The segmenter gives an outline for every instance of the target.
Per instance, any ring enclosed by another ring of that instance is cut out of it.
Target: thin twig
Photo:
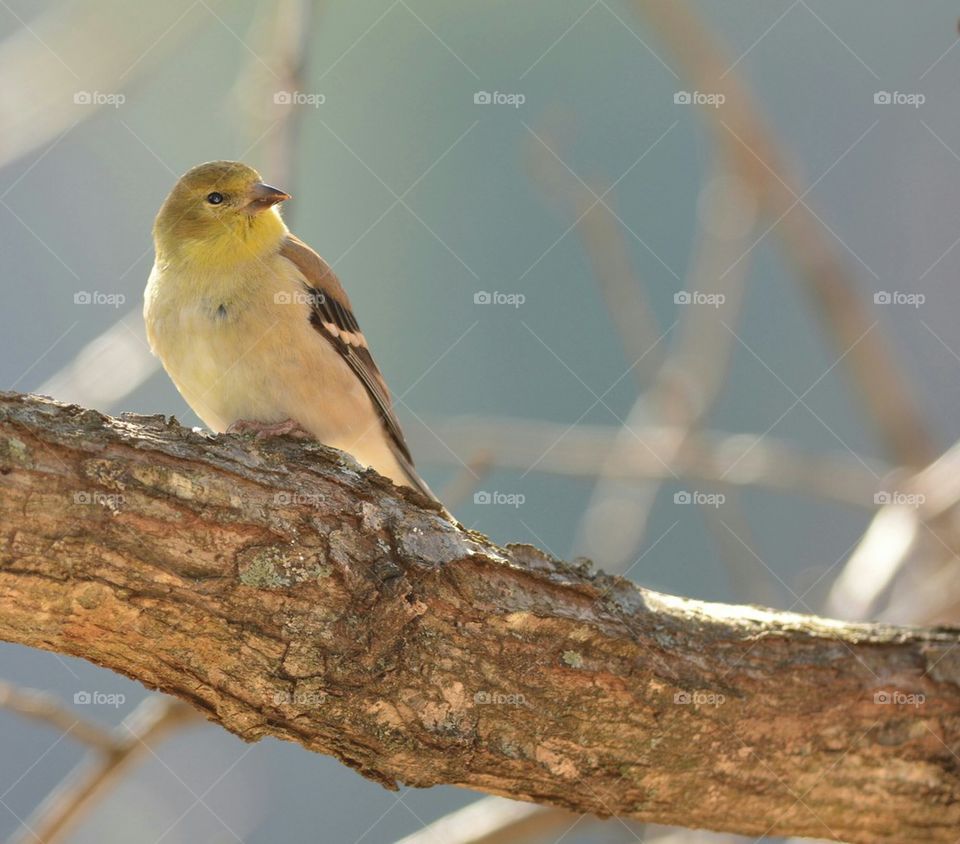
[[[272,183],[289,190],[298,183],[295,168],[298,158],[302,119],[305,112],[322,92],[306,91],[310,40],[316,5],[314,0],[279,0],[272,4],[265,4],[251,26],[247,42],[257,45],[257,56],[252,58],[234,86],[233,96],[248,146],[243,155],[263,162],[263,169]],[[289,223],[296,205],[285,210],[285,217]]]
[[[145,699],[116,728],[109,730],[78,720],[51,696],[42,693],[18,691],[5,684],[1,692],[0,703],[28,717],[43,721],[60,730],[69,729],[70,736],[86,743],[92,748],[83,761],[50,792],[31,814],[23,826],[23,832],[11,840],[11,844],[26,844],[37,840],[50,844],[63,840],[64,836],[96,802],[107,794],[116,781],[118,775],[150,750],[150,745],[173,731],[202,722],[201,716],[188,704],[170,697],[152,696]]]
[[[70,733],[71,738],[105,752],[113,752],[116,748],[115,737],[111,731],[93,722],[79,718],[56,697],[43,691],[21,688],[6,682],[0,682],[0,706],[27,718],[46,724],[63,733]]]
[[[772,233],[779,237],[830,333],[864,405],[867,416],[876,427],[888,455],[895,463],[920,468],[936,458],[935,442],[912,392],[892,358],[890,351],[845,264],[838,259],[834,244],[826,238],[823,226],[803,198],[805,193],[793,186],[794,181],[779,152],[779,147],[728,60],[700,18],[681,0],[666,2],[634,0],[632,6],[648,20],[664,43],[669,46],[693,89],[725,94],[724,108],[705,108],[700,110],[719,148],[744,180],[755,188],[767,217],[773,222]]]
[[[608,455],[600,463],[600,477],[582,521],[576,546],[583,552],[589,546],[601,564],[619,571],[629,562],[642,537],[660,485],[654,481],[643,485],[627,483],[615,477],[625,452],[636,444],[636,429],[652,425],[668,425],[674,437],[653,454],[666,464],[674,461],[701,423],[722,389],[735,342],[735,328],[744,298],[748,261],[739,262],[727,275],[722,272],[741,252],[755,221],[749,190],[733,175],[715,165],[702,195],[694,258],[687,283],[687,293],[714,296],[721,307],[681,305],[670,353],[659,369],[652,387],[637,399]],[[626,528],[620,518],[629,501],[634,517]],[[722,225],[720,221],[738,213],[742,218],[736,226]],[[612,530],[612,520],[617,520],[617,528]]]

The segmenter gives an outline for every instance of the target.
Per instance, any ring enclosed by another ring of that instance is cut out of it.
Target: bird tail
[[[444,514],[454,521],[454,518],[443,504],[443,503],[426,483],[419,475],[416,470],[412,461],[398,448],[391,441],[391,448],[397,461],[402,469],[407,479],[407,485],[416,490],[442,507]]]

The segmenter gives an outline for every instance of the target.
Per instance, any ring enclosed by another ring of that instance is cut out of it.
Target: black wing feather
[[[356,346],[348,343],[328,330],[325,324],[334,325],[339,331],[362,337],[359,325],[353,313],[333,298],[310,286],[305,286],[312,305],[310,319],[312,326],[327,339],[361,380],[370,395],[387,431],[400,454],[412,469],[413,461],[398,421],[392,409],[390,398],[375,361],[365,345]]]

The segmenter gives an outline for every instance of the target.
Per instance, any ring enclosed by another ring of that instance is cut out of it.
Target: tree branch
[[[337,758],[385,786],[451,784],[595,814],[761,835],[806,835],[858,842],[953,842],[960,820],[960,653],[957,631],[854,625],[750,607],[729,607],[662,595],[552,559],[528,545],[499,546],[444,519],[435,506],[318,444],[199,434],[159,417],[111,417],[33,397],[0,393],[0,639],[83,657],[179,697],[247,741],[271,734]]]

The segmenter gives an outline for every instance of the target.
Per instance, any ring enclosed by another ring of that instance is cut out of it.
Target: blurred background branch
[[[27,718],[44,723],[89,747],[88,758],[65,778],[23,822],[22,834],[11,839],[11,844],[25,844],[36,841],[52,844],[61,841],[97,801],[105,798],[128,767],[152,751],[151,746],[173,732],[204,722],[196,710],[180,700],[163,696],[146,697],[116,728],[108,729],[77,717],[53,696],[35,690],[21,689],[0,681],[0,706]]]

